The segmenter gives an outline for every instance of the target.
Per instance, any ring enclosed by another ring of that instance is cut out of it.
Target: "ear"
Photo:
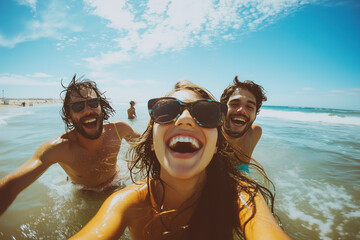
[[[155,145],[151,144],[151,151],[154,151],[154,146]]]
[[[69,123],[72,123],[72,119],[70,118],[67,119]]]

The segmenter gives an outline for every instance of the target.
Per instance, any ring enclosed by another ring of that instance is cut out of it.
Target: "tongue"
[[[193,148],[192,144],[191,143],[183,142],[178,142],[175,146],[171,148],[173,151],[181,153],[191,153],[197,151],[197,149]]]

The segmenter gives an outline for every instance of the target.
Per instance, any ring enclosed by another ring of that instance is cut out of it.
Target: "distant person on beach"
[[[253,124],[262,105],[262,102],[267,100],[263,87],[248,80],[241,82],[238,80],[238,76],[234,77],[233,84],[228,86],[224,91],[220,99],[221,102],[227,104],[228,110],[225,123],[223,127],[227,136],[227,140],[232,144],[234,148],[240,149],[248,157],[244,164],[238,165],[238,169],[243,171],[249,173],[248,165],[255,147],[262,135],[262,128],[258,125]]]
[[[202,88],[187,81],[180,81],[175,86],[174,90],[166,97],[149,100],[148,107],[151,119],[146,130],[131,151],[132,160],[130,164],[131,176],[142,172],[145,179],[135,183],[111,195],[104,203],[96,215],[83,229],[70,239],[119,239],[127,227],[129,230],[131,239],[207,239],[211,240],[234,239],[235,235],[244,239],[290,239],[279,226],[267,204],[272,205],[274,197],[268,189],[240,173],[231,162],[235,157],[229,149],[223,135],[221,126],[227,110],[226,105],[215,101],[211,94]]]
[[[135,102],[131,100],[129,103],[130,105],[130,107],[127,111],[128,115],[128,119],[134,119],[136,116],[137,118],[136,114],[134,106],[135,106]]]
[[[114,179],[118,172],[117,165],[117,157],[123,137],[126,141],[131,141],[140,136],[127,123],[123,122],[109,123],[103,124],[115,111],[110,105],[104,94],[99,91],[95,82],[85,79],[77,79],[75,74],[68,87],[63,86],[65,94],[61,116],[66,126],[67,132],[56,138],[46,142],[39,147],[31,158],[16,170],[0,180],[0,215],[4,212],[14,200],[18,194],[32,183],[44,173],[52,164],[59,163],[73,183],[83,185],[85,189],[104,188]]]

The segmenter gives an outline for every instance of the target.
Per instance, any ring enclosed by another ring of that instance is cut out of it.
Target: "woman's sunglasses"
[[[223,117],[227,112],[227,107],[225,104],[207,99],[194,101],[189,103],[184,103],[178,99],[170,97],[160,98],[152,99],[148,101],[148,110],[152,120],[159,124],[168,124],[174,121],[176,121],[185,109],[189,109],[188,110],[193,118],[199,126],[207,128],[213,128],[217,127],[221,125],[223,121]]]
[[[70,103],[69,105],[72,109],[74,112],[78,112],[82,111],[85,107],[85,103],[91,108],[96,108],[98,107],[100,102],[100,98],[92,98],[87,100],[75,102],[74,103]]]

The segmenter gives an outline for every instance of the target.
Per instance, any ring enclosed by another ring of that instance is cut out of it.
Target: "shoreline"
[[[27,107],[31,107],[39,105],[50,104],[62,104],[62,100],[61,99],[43,98],[5,98],[5,105],[4,103],[4,99],[0,99],[0,109],[9,108]]]

